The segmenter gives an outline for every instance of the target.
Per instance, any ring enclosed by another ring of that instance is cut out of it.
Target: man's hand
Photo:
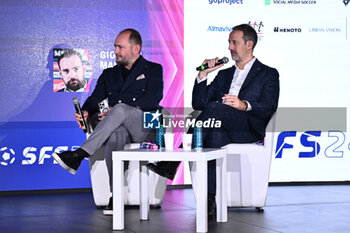
[[[110,111],[112,107],[110,106],[109,105],[109,110],[105,112],[98,114],[98,119],[101,121],[106,115],[107,117],[107,115]]]
[[[80,115],[77,113],[74,114],[74,115],[77,122],[80,128],[84,129],[80,122],[84,121],[83,120],[81,116],[82,115]],[[85,110],[82,110],[82,113],[86,122],[87,122],[88,114],[89,113]]]
[[[218,62],[219,58],[217,57],[213,59],[205,59],[202,64],[203,65],[208,64],[208,66],[209,68],[199,72],[198,76],[200,80],[207,76],[210,72],[214,71],[222,67],[225,64],[221,64],[216,66],[214,65]]]
[[[242,111],[245,111],[247,107],[245,102],[239,99],[237,96],[225,94],[222,98],[223,99],[223,103],[230,106]]]

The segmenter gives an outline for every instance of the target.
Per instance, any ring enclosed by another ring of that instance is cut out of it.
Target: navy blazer
[[[163,97],[163,69],[161,65],[156,63],[151,62],[145,59],[141,55],[140,59],[124,83],[121,68],[118,64],[112,68],[105,69],[98,80],[94,90],[89,98],[87,99],[82,107],[82,110],[87,110],[90,116],[99,111],[98,104],[100,102],[107,98],[111,107],[118,103],[124,103],[142,110],[153,110],[161,108],[159,103]]]
[[[253,109],[246,112],[249,122],[253,129],[263,137],[265,136],[265,130],[269,120],[277,108],[279,96],[279,74],[276,69],[266,66],[256,59],[243,84],[238,95],[238,99],[248,101]],[[222,102],[222,98],[224,94],[228,94],[233,78],[235,70],[235,65],[230,68],[219,71],[217,75],[211,84],[207,86],[206,80],[198,84],[196,80],[195,83],[192,95],[192,107],[196,110],[202,110],[206,105],[208,103],[212,101]]]

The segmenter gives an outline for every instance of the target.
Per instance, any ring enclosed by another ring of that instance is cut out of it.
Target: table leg
[[[123,230],[124,228],[124,163],[123,161],[114,159],[113,162],[113,230]]]
[[[142,166],[141,164],[140,181],[140,219],[143,220],[148,220],[149,216],[149,179],[148,170],[144,164]]]
[[[216,181],[217,185],[216,192],[217,212],[217,222],[227,222],[227,211],[226,182],[226,157],[215,160],[217,161],[216,162]]]
[[[207,232],[208,226],[208,214],[207,210],[208,206],[207,205],[208,199],[207,201],[208,196],[207,179],[208,181],[207,174],[207,161],[197,161],[196,164],[197,171],[196,178],[196,190],[197,192],[195,196],[197,201],[196,206],[196,231],[199,232]]]

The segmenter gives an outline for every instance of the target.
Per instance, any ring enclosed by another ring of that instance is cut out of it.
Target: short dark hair
[[[82,62],[83,58],[82,60],[82,55],[80,53],[73,49],[64,49],[62,54],[60,55],[58,59],[58,65],[60,70],[60,63],[61,59],[66,58],[68,58],[74,55],[77,55],[80,59]]]
[[[120,32],[119,35],[126,32],[130,32],[129,41],[128,39],[129,43],[137,44],[141,46],[139,47],[142,48],[142,39],[140,34],[137,30],[130,28],[126,29],[125,29]]]
[[[232,31],[242,31],[243,33],[243,39],[246,43],[249,40],[253,41],[253,49],[254,49],[257,43],[257,34],[254,28],[253,28],[248,24],[240,24],[242,25],[238,25],[232,28]]]

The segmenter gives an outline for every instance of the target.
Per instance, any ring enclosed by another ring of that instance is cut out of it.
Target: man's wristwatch
[[[244,112],[247,112],[248,106],[248,102],[245,100],[242,101],[245,103],[245,107]]]

